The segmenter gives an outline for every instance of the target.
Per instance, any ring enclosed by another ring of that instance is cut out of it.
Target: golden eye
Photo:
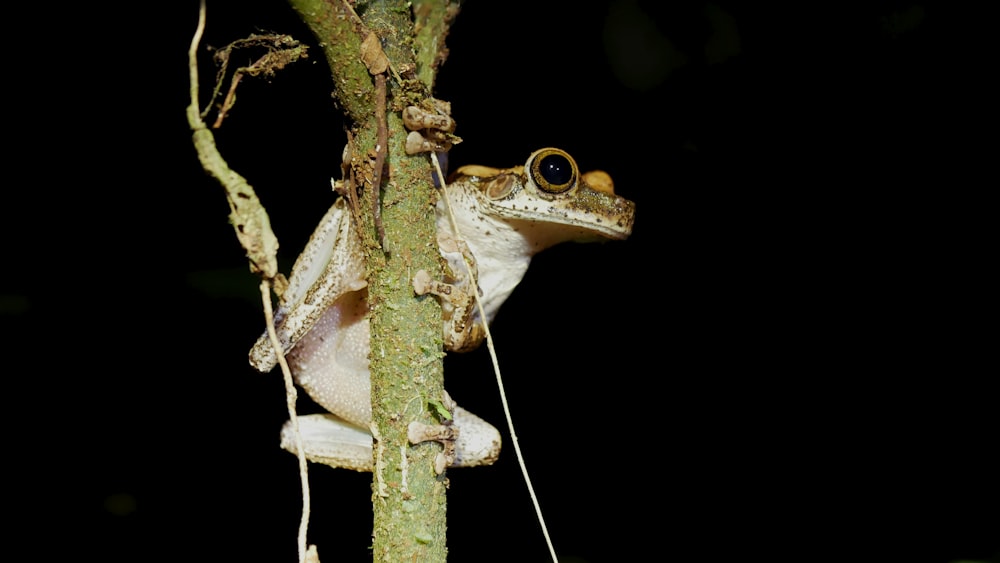
[[[532,179],[539,188],[548,193],[556,194],[564,192],[576,185],[578,173],[576,164],[570,156],[562,150],[549,148],[537,152],[530,168]]]

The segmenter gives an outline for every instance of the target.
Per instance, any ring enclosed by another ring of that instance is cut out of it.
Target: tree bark
[[[421,33],[415,33],[409,4],[399,0],[354,3],[354,9],[342,0],[288,0],[316,36],[331,69],[337,102],[352,121],[353,161],[360,193],[361,233],[366,250],[370,312],[373,425],[376,437],[373,482],[373,559],[377,561],[444,561],[446,557],[446,477],[434,472],[434,460],[443,448],[438,442],[427,442],[411,446],[407,440],[407,427],[411,421],[439,424],[427,405],[443,398],[442,330],[440,306],[433,297],[415,297],[412,286],[412,275],[422,269],[440,278],[442,274],[436,242],[435,197],[429,160],[426,156],[407,156],[404,149],[406,134],[399,114],[418,90],[429,96],[438,64],[443,58],[443,38],[447,30],[448,1],[413,2]],[[379,146],[379,84],[361,58],[362,44],[368,33],[375,33],[392,69],[382,73],[387,90],[386,107],[387,146]],[[379,206],[383,231],[379,230],[374,206]],[[383,160],[386,167],[375,170]]]

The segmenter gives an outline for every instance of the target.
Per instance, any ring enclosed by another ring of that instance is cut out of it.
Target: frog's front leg
[[[427,271],[421,270],[416,273],[413,280],[414,291],[418,295],[432,294],[440,298],[443,316],[444,345],[446,350],[457,352],[469,351],[479,346],[485,337],[485,331],[477,311],[477,305],[472,289],[474,280],[478,277],[477,263],[467,245],[448,236],[439,235],[439,243],[442,256],[447,262],[449,271],[445,281],[434,280]],[[477,285],[475,290],[481,295],[481,291]]]
[[[306,247],[295,262],[289,281],[289,285],[282,296],[280,306],[275,315],[276,332],[284,354],[293,349],[303,337],[309,333],[320,318],[342,296],[364,290],[367,286],[363,256],[359,241],[353,227],[350,213],[346,208],[346,201],[341,197],[332,205],[315,230]],[[277,355],[266,332],[256,342],[249,355],[250,364],[260,372],[269,372],[277,363]]]

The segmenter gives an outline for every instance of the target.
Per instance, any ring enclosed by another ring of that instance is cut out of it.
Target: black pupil
[[[569,161],[566,157],[559,155],[549,155],[544,157],[539,167],[540,174],[546,181],[553,185],[563,185],[568,183],[572,178],[572,167]]]

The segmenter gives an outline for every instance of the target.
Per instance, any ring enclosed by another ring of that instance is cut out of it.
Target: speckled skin
[[[468,350],[478,345],[483,337],[482,320],[469,297],[473,294],[462,256],[472,258],[481,299],[488,323],[522,278],[534,254],[559,242],[626,238],[631,232],[635,204],[614,194],[610,178],[602,172],[580,175],[571,157],[559,149],[543,149],[532,154],[523,168],[497,169],[478,166],[460,168],[446,188],[458,231],[456,235],[443,197],[438,204],[438,244],[454,275],[446,280],[456,297],[443,302],[443,328],[447,350]],[[327,214],[294,267],[288,291],[276,317],[278,335],[297,383],[316,401],[336,416],[302,417],[307,457],[315,461],[358,470],[371,470],[371,443],[365,439],[371,421],[368,306],[362,254],[343,200],[338,200]],[[455,426],[459,428],[454,466],[491,464],[500,452],[500,434],[491,424],[455,406]],[[250,363],[260,371],[270,371],[278,360],[265,332],[250,352]],[[548,162],[561,169],[558,183],[550,182],[543,167]]]

